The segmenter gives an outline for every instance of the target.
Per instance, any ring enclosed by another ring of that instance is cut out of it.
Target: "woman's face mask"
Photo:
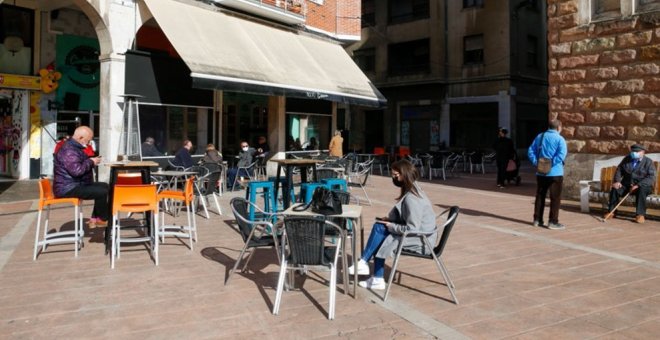
[[[398,180],[398,178],[397,177],[393,177],[392,180],[393,184],[398,187],[402,187],[403,185],[403,181]]]

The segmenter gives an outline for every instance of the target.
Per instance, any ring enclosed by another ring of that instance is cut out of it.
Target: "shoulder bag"
[[[542,135],[541,141],[540,141],[537,153],[537,172],[540,174],[544,175],[548,174],[551,170],[552,166],[552,160],[548,158],[540,157],[542,145],[544,139],[545,131]]]
[[[308,205],[293,208],[294,211],[302,211],[306,210],[310,208],[312,212],[324,215],[337,215],[342,214],[342,205],[338,195],[324,187],[317,187],[314,192],[311,200]]]

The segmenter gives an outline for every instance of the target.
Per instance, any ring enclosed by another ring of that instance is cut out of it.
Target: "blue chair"
[[[249,220],[254,222],[255,218],[255,210],[253,205],[256,204],[257,198],[258,195],[262,195],[264,199],[264,211],[270,213],[276,212],[277,208],[277,203],[276,199],[274,195],[274,183],[270,181],[252,181],[248,183],[248,187],[246,191],[246,197],[245,199],[251,203],[249,210]]]
[[[339,178],[326,178],[321,180],[321,183],[324,183],[328,189],[333,190],[348,191],[348,187],[347,182],[345,179]]]
[[[299,197],[301,197],[302,198],[304,203],[308,203],[311,201],[313,194],[316,189],[316,188],[321,187],[328,188],[327,184],[322,183],[318,183],[310,182],[308,183],[302,183]]]

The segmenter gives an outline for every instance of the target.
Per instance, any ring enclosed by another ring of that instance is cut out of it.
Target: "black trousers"
[[[65,194],[64,197],[74,197],[87,200],[88,199],[93,199],[95,200],[92,216],[100,218],[105,221],[108,221],[109,217],[109,212],[108,195],[109,187],[107,183],[99,182],[95,182],[90,184],[80,185]]]
[[[561,196],[563,181],[563,176],[537,176],[537,188],[534,211],[534,221],[543,221],[544,210],[545,206],[545,201],[548,191],[550,191],[550,206],[549,223],[558,223],[558,218],[561,201]]]
[[[636,215],[645,215],[646,209],[646,197],[652,192],[652,187],[644,186],[639,186],[637,190],[630,195],[635,196],[636,206]],[[630,187],[623,187],[623,185],[620,189],[616,189],[612,188],[610,192],[608,207],[608,211],[610,211],[619,203],[620,199],[628,193]]]
[[[496,160],[497,172],[497,184],[500,185],[504,186],[505,182],[506,173],[506,169],[508,164],[508,160],[504,160],[498,159]]]

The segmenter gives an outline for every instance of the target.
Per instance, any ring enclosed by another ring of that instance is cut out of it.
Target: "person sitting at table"
[[[147,137],[143,143],[141,145],[141,151],[142,157],[156,157],[164,155],[156,148],[154,138],[150,137]]]
[[[236,176],[244,177],[248,177],[252,176],[252,169],[249,169],[249,173],[245,168],[254,162],[254,158],[257,150],[249,146],[248,141],[241,141],[240,145],[241,149],[237,158],[238,158],[237,167],[229,169],[227,173],[227,183],[229,186],[233,186]],[[240,174],[237,168],[242,168]]]
[[[177,152],[173,161],[172,162],[175,166],[179,166],[187,169],[193,166],[193,161],[190,152],[193,146],[191,140],[185,140],[181,149]]]
[[[307,146],[306,146],[305,150],[311,151],[312,150],[317,150],[318,148],[318,143],[315,137],[311,137],[309,141]]]
[[[210,164],[220,164],[222,161],[222,154],[215,148],[214,144],[210,143],[208,145],[207,143],[206,151],[204,156],[201,160],[200,162],[205,165]]]
[[[403,159],[392,163],[391,168],[392,180],[394,185],[401,189],[396,203],[386,217],[378,218],[372,229],[365,248],[357,265],[357,275],[369,275],[368,261],[374,256],[374,275],[365,281],[360,281],[359,285],[365,288],[382,290],[386,288],[384,277],[384,265],[386,257],[393,256],[400,242],[404,242],[404,249],[428,255],[434,249],[428,249],[420,237],[401,238],[404,231],[435,231],[435,214],[431,202],[416,181],[420,175],[413,164]],[[434,233],[428,240],[434,245],[438,235]],[[348,273],[353,274],[355,269],[351,266]]]
[[[270,149],[265,136],[259,136],[258,139],[258,143],[255,148],[257,152],[256,152],[255,156],[263,157],[267,157],[270,151]]]
[[[62,198],[73,197],[83,199],[93,199],[95,200],[92,216],[89,221],[89,225],[105,226],[109,217],[108,200],[108,194],[109,188],[107,183],[97,182],[93,182],[93,170],[101,161],[101,157],[88,157],[84,152],[84,150],[93,138],[93,132],[88,126],[80,126],[75,131],[73,136],[63,144],[55,156],[54,161],[54,179],[53,190],[55,197]]]

